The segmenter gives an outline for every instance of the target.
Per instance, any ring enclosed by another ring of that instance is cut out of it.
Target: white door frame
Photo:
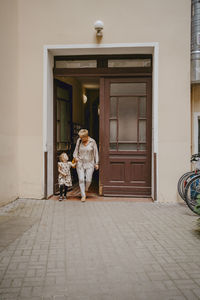
[[[43,51],[43,151],[48,153],[47,170],[47,196],[51,196],[53,193],[53,63],[55,55],[78,55],[119,54],[152,54],[153,56],[152,92],[152,197],[155,201],[155,195],[158,195],[158,118],[158,74],[159,52],[159,43],[155,42],[150,43],[146,43],[102,44],[92,44],[58,45],[45,45]],[[43,168],[43,192],[45,189],[45,168]],[[155,179],[156,181],[156,192],[154,189]],[[154,157],[156,157],[156,162],[154,162]],[[156,170],[154,170],[154,166],[156,166]]]

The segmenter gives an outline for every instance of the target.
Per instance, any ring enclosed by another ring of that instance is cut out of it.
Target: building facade
[[[1,194],[0,205],[10,202],[18,197],[27,198],[41,198],[52,195],[55,190],[55,167],[56,155],[63,149],[71,152],[76,131],[83,126],[89,128],[92,136],[99,140],[100,158],[100,174],[99,193],[103,195],[138,196],[148,196],[160,202],[178,202],[177,181],[181,174],[190,169],[190,160],[192,141],[190,81],[190,42],[191,0],[169,0],[99,1],[29,0],[0,0],[1,42],[1,140],[0,156],[1,166],[1,177],[0,184]],[[104,22],[103,37],[97,38],[94,26],[96,19]],[[84,104],[83,94],[90,100]],[[63,117],[63,110],[71,113]],[[198,102],[195,109],[198,114]]]

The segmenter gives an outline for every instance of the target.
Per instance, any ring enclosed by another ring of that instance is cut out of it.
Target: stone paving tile
[[[194,231],[198,217],[189,212],[185,205],[170,204],[123,202],[89,201],[83,204],[79,201],[70,201],[60,202],[52,200],[34,200],[18,199],[18,200],[0,209],[0,214],[3,218],[0,224],[6,224],[3,220],[17,218],[18,225],[20,218],[30,218],[35,220],[31,227],[26,228],[4,248],[0,250],[0,300],[8,299],[17,300],[86,300],[157,300],[200,299],[200,237]]]

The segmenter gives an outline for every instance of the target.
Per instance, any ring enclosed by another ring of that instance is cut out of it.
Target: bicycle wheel
[[[185,197],[184,196],[186,184],[188,180],[189,177],[194,174],[194,171],[191,171],[184,173],[180,178],[177,185],[178,192],[181,198],[185,201]]]
[[[196,210],[195,212],[195,208],[198,204],[197,200],[199,199],[200,195],[200,175],[197,175],[190,180],[186,186],[185,191],[185,200],[188,206],[194,213],[199,214]]]

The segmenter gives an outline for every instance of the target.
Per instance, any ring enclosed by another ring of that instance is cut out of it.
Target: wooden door
[[[73,126],[72,121],[72,86],[56,79],[54,81],[54,194],[59,191],[58,180],[58,175],[57,164],[59,159],[59,155],[63,152],[67,153],[70,159],[72,159],[73,140],[72,137]]]
[[[152,129],[151,96],[151,78],[107,78],[101,80],[100,118],[100,192],[106,196],[120,196],[151,197],[151,133]]]

